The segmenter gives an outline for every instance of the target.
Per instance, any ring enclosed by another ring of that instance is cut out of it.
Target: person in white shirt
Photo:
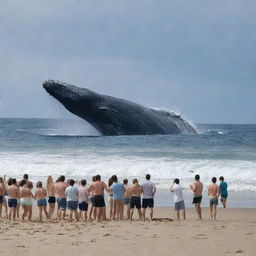
[[[80,182],[80,186],[78,188],[78,199],[79,215],[79,219],[85,221],[87,221],[88,202],[88,193],[89,195],[88,188],[86,186],[87,183],[85,179],[82,179]]]
[[[146,180],[142,185],[141,184],[143,197],[142,202],[142,209],[143,207],[142,213],[143,221],[145,221],[146,217],[146,208],[149,207],[150,209],[150,220],[154,219],[153,218],[154,199],[154,197],[156,190],[155,184],[150,181],[151,176],[149,175],[151,174],[147,174],[146,176]]]
[[[172,185],[171,184],[170,191],[174,193],[174,196],[175,210],[177,213],[177,220],[180,220],[180,211],[182,211],[184,220],[186,219],[185,210],[185,206],[183,197],[183,193],[182,191],[183,189],[179,183],[180,182],[178,178],[175,178]]]

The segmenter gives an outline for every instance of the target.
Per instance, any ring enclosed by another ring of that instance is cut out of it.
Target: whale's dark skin
[[[196,134],[196,130],[187,122],[178,115],[167,111],[151,109],[129,101],[96,93],[88,89],[82,88],[52,80],[48,80],[43,83],[43,86],[48,93],[59,101],[72,113],[84,119],[97,129],[102,135],[141,135],[164,134]]]

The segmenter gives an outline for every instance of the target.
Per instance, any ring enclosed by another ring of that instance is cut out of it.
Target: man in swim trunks
[[[211,219],[216,219],[217,209],[219,193],[219,187],[216,183],[217,180],[216,177],[213,177],[212,180],[212,184],[208,186],[208,192],[210,207],[210,215]]]
[[[127,221],[129,218],[130,220],[130,207],[131,191],[130,186],[128,184],[128,179],[124,179],[123,182],[125,190],[124,197],[124,204],[126,207],[127,218],[126,216]]]
[[[133,185],[130,189],[131,194],[130,207],[130,220],[132,221],[134,210],[135,205],[138,211],[139,219],[140,220],[142,219],[141,204],[141,196],[142,190],[141,185],[138,184],[138,180],[136,178],[132,180]]]
[[[104,195],[104,190],[108,191],[107,190],[107,184],[106,186],[105,182],[101,181],[101,177],[100,175],[96,175],[95,179],[96,181],[92,183],[90,187],[89,186],[89,191],[93,191],[94,197],[93,201],[93,205],[95,208],[96,209],[97,221],[100,222],[102,215],[104,215],[105,204]],[[103,217],[104,219],[104,216]]]
[[[227,190],[228,186],[227,182],[224,181],[224,177],[222,175],[219,179],[220,183],[219,188],[220,189],[219,193],[221,197],[221,202],[224,208],[226,208],[226,203],[228,195],[228,191]]]
[[[11,179],[11,185],[7,187],[8,196],[8,200],[9,216],[8,215],[9,220],[13,219],[13,221],[15,220],[16,216],[17,200],[19,196],[19,189],[16,185],[16,179]]]
[[[68,185],[65,181],[65,175],[64,177],[63,175],[59,177],[54,185],[54,191],[57,199],[58,209],[58,214],[57,212],[58,218],[59,220],[63,219],[64,220],[65,218],[67,202],[66,198],[65,191]]]
[[[203,184],[204,183],[200,182],[200,177],[197,173],[197,175],[195,175],[195,181],[192,186],[191,184],[190,187],[191,189],[194,193],[193,201],[192,203],[194,204],[196,211],[198,215],[199,220],[202,220],[201,203],[202,198]]]
[[[154,198],[154,197],[156,190],[155,184],[150,181],[151,176],[149,175],[151,174],[147,174],[145,178],[146,178],[146,181],[141,185],[143,197],[142,202],[142,209],[143,207],[142,213],[143,221],[145,221],[146,217],[146,208],[149,207],[150,209],[150,218],[151,222],[153,218]]]

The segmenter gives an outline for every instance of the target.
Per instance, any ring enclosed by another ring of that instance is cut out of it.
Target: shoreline
[[[154,254],[163,255],[171,255],[188,256],[196,251],[198,256],[205,256],[207,251],[207,256],[226,255],[246,255],[250,256],[255,255],[254,247],[256,236],[256,209],[236,208],[218,209],[217,217],[217,221],[209,220],[208,208],[203,208],[203,220],[198,222],[195,210],[191,208],[186,209],[187,216],[187,220],[175,221],[155,221],[149,222],[135,221],[131,222],[127,221],[102,221],[100,224],[95,221],[91,222],[71,222],[66,221],[58,223],[48,222],[40,223],[35,221],[31,222],[24,222],[16,221],[13,224],[6,221],[0,221],[0,232],[1,236],[0,243],[0,253],[4,255],[36,255],[40,256],[52,254],[67,256],[71,254],[76,255],[95,255],[99,254],[120,255],[127,256],[132,254],[137,255],[150,255]],[[176,214],[170,207],[156,207],[154,216],[158,218],[167,217],[175,218]],[[33,216],[37,215],[37,207],[33,206]],[[137,211],[135,211],[135,219],[137,219]]]

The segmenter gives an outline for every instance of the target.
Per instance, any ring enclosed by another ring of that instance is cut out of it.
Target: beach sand
[[[203,208],[203,221],[198,221],[195,212],[193,208],[187,208],[187,221],[163,221],[143,222],[135,221],[131,223],[128,221],[105,222],[99,223],[94,222],[80,223],[39,223],[34,220],[30,223],[17,221],[11,224],[4,220],[0,221],[0,255],[65,255],[124,255],[172,255],[185,256],[192,255],[201,256],[241,255],[256,256],[256,209],[234,208],[223,209],[219,207],[218,212],[217,220],[213,221],[209,219],[208,208]],[[155,217],[169,217],[175,219],[175,213],[171,208],[163,207],[157,207],[155,210]],[[34,207],[34,219],[36,215],[36,207]]]

